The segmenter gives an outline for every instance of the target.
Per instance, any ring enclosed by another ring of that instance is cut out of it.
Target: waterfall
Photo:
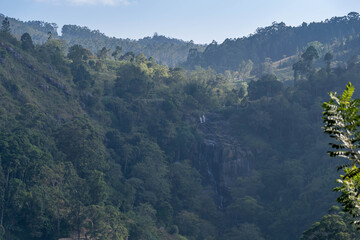
[[[251,175],[251,163],[250,165],[251,155],[248,151],[244,150],[239,142],[229,134],[229,127],[226,121],[222,119],[222,117],[216,114],[207,113],[206,116],[206,123],[198,124],[200,132],[203,134],[203,139],[197,143],[194,150],[193,161],[194,166],[203,177],[203,184],[211,186],[214,192],[214,200],[219,209],[223,209],[230,198],[230,188],[235,185],[238,177]]]

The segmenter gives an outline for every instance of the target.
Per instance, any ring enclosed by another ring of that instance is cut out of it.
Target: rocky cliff
[[[215,201],[221,209],[229,196],[229,191],[236,181],[238,177],[249,175],[252,167],[251,162],[252,155],[251,151],[241,146],[240,142],[238,140],[231,136],[229,124],[225,118],[221,115],[216,113],[208,113],[198,118],[197,128],[203,136],[202,140],[198,142],[194,148],[192,159],[194,165],[202,175],[204,184],[210,184],[213,188],[215,192]]]

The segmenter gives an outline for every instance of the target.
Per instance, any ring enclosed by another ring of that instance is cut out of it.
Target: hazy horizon
[[[186,41],[192,40],[196,43],[207,44],[214,40],[221,43],[227,38],[237,38],[247,36],[255,32],[257,28],[268,26],[275,22],[283,22],[288,26],[299,26],[303,22],[318,22],[336,16],[344,16],[353,11],[360,12],[360,2],[353,0],[346,1],[336,0],[331,0],[292,2],[281,0],[270,2],[264,0],[256,1],[240,1],[230,0],[222,2],[213,1],[202,1],[192,2],[187,0],[180,3],[161,0],[155,1],[133,0],[67,0],[63,1],[55,0],[14,0],[3,3],[2,14],[23,21],[29,21],[36,20],[55,23],[59,26],[59,35],[63,25],[72,24],[99,31],[110,37],[135,39],[139,39],[149,36],[153,36],[155,32],[161,35]]]

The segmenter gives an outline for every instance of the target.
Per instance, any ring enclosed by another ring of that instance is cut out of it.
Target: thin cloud
[[[129,0],[34,0],[37,2],[49,3],[59,5],[63,4],[80,5],[102,5],[107,6],[124,5],[128,5],[130,4]]]

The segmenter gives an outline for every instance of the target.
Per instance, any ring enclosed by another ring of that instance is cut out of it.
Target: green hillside
[[[255,33],[245,37],[233,39],[227,39],[221,44],[214,42],[207,46],[203,52],[200,52],[195,49],[189,52],[188,58],[185,66],[190,67],[197,65],[204,67],[210,67],[218,71],[222,72],[226,70],[241,71],[241,62],[250,60],[257,65],[262,63],[268,59],[275,62],[290,56],[296,55],[303,51],[309,43],[314,42],[322,43],[327,51],[340,46],[343,46],[346,41],[359,38],[360,26],[360,18],[358,12],[350,12],[347,16],[339,17],[334,17],[321,22],[312,22],[308,24],[304,22],[301,26],[296,27],[288,26],[283,22],[279,23],[275,22],[270,26],[262,28],[258,28]]]
[[[327,101],[329,91],[341,91],[350,80],[356,89],[360,88],[360,64],[355,56],[351,57],[346,65],[337,66],[329,59],[328,64],[316,65],[313,58],[300,57],[305,67],[299,70],[295,83],[288,85],[270,74],[254,77],[254,81],[233,81],[232,71],[219,74],[210,69],[187,70],[160,65],[143,54],[122,54],[122,58],[111,58],[105,54],[94,55],[83,46],[75,45],[68,48],[63,40],[53,38],[40,45],[33,45],[30,34],[22,34],[19,40],[11,35],[3,23],[0,39],[0,237],[7,240],[34,239],[85,238],[102,240],[139,239],[220,240],[244,239],[265,240],[311,239],[326,235],[330,239],[357,239],[360,235],[349,224],[349,217],[335,208],[329,209],[334,205],[337,194],[332,192],[337,177],[336,164],[326,156],[328,139],[322,132],[322,102]],[[342,44],[343,51],[350,53],[357,39]]]
[[[79,44],[87,48],[95,54],[99,52],[104,47],[109,50],[108,54],[110,58],[112,53],[117,47],[121,47],[123,53],[132,52],[137,55],[141,53],[148,57],[153,57],[156,62],[171,67],[173,67],[186,60],[189,49],[197,49],[202,52],[206,46],[200,44],[196,44],[192,41],[188,42],[163,36],[156,33],[151,37],[147,37],[137,40],[109,37],[97,30],[91,30],[86,27],[82,27],[74,25],[64,25],[61,30],[61,36],[58,36],[58,27],[56,23],[49,23],[41,21],[28,21],[24,22],[20,20],[8,17],[11,24],[11,33],[20,40],[21,35],[26,32],[30,34],[35,44],[42,44],[46,42],[49,37],[49,31],[53,38],[63,40],[67,43],[67,47],[77,44]],[[4,20],[5,16],[0,13],[0,23]]]

